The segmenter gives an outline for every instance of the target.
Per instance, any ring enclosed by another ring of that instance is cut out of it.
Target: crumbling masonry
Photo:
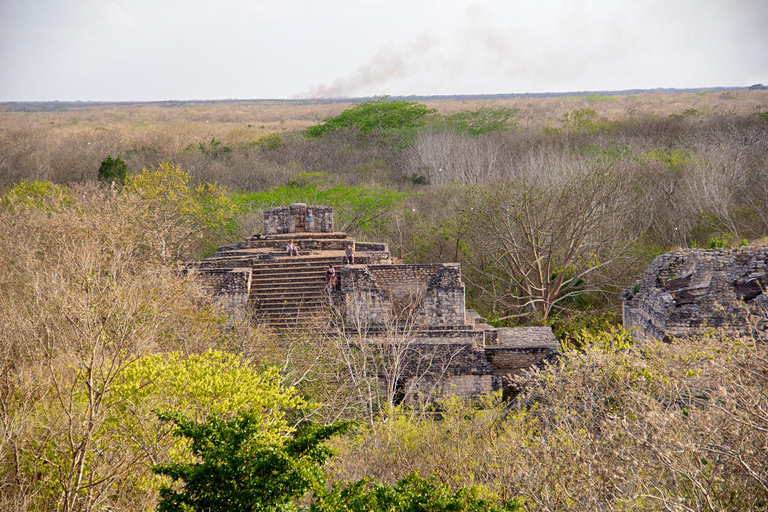
[[[393,337],[407,340],[408,347],[397,386],[414,393],[437,386],[442,392],[468,397],[499,389],[509,391],[512,376],[555,357],[560,347],[550,328],[543,327],[519,328],[495,328],[488,325],[475,313],[466,309],[464,285],[459,264],[406,265],[393,263],[386,244],[357,242],[345,233],[334,232],[332,208],[295,204],[290,206],[266,209],[264,213],[265,234],[252,236],[235,245],[222,246],[215,255],[199,263],[196,271],[214,294],[220,296],[232,310],[244,312],[278,329],[310,327],[314,318],[328,318],[328,309],[333,308],[341,317],[331,329],[353,333],[381,346]],[[337,267],[338,287],[332,294],[325,291],[325,269],[331,264]],[[351,245],[355,251],[355,265],[344,265],[344,250]],[[299,256],[289,256],[285,248],[291,239],[298,248]]]
[[[622,293],[624,327],[633,330],[637,337],[665,339],[677,338],[715,329],[731,336],[748,336],[764,340],[768,338],[768,297],[765,292],[768,281],[768,248],[761,246],[714,250],[692,249],[675,251],[656,257],[641,279]]]

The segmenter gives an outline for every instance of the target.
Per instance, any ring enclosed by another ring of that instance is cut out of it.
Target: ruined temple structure
[[[430,385],[448,393],[469,397],[497,389],[509,390],[510,376],[556,357],[560,346],[548,327],[511,328],[493,328],[472,311],[466,310],[464,285],[459,264],[394,264],[386,244],[360,242],[333,229],[332,208],[294,204],[290,206],[266,209],[264,213],[265,233],[253,236],[235,245],[222,246],[215,255],[198,263],[197,270],[204,283],[234,311],[244,312],[278,329],[303,328],[317,329],[319,335],[338,335],[341,331],[357,340],[363,339],[383,347],[390,339],[397,338],[402,349],[398,355],[403,361],[397,387],[404,390]],[[337,291],[325,291],[325,271],[329,264],[335,265],[338,282]],[[355,263],[344,265],[344,251],[349,245],[355,248]],[[298,248],[298,256],[288,255],[286,247],[291,239]]]
[[[768,284],[768,248],[764,246],[713,250],[694,249],[680,250],[661,255],[655,259],[639,281],[622,293],[624,328],[633,329],[637,337],[668,339],[714,330],[733,336],[748,336],[764,340],[768,337],[768,296],[764,293]]]

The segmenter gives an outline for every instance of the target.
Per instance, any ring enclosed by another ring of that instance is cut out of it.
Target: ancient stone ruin
[[[495,328],[487,324],[474,312],[466,309],[464,284],[459,263],[410,265],[394,263],[386,244],[359,242],[345,234],[333,231],[333,213],[331,208],[295,204],[287,207],[271,208],[264,211],[265,233],[253,236],[235,245],[222,246],[215,255],[202,261],[196,266],[197,272],[213,293],[221,297],[230,308],[278,329],[315,329],[318,335],[330,336],[343,334],[381,348],[385,358],[397,356],[400,366],[397,387],[411,396],[431,390],[471,397],[494,390],[510,390],[512,376],[556,356],[560,347],[549,327]],[[335,265],[338,284],[336,291],[326,291],[325,271],[328,265]],[[354,247],[355,263],[344,265],[345,249]],[[299,256],[290,256],[285,248],[291,240],[297,248]],[[394,355],[385,351],[393,346],[392,340],[397,340],[398,353]]]
[[[633,329],[636,337],[670,339],[674,337],[682,337],[715,329],[731,336],[749,336],[765,340],[768,336],[768,296],[764,293],[768,281],[768,247],[752,247],[714,250],[690,249],[667,253],[656,258],[639,281],[622,293],[624,328]]]

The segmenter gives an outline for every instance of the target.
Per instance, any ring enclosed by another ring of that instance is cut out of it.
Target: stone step
[[[251,290],[255,293],[268,293],[273,290],[277,291],[282,290],[295,290],[304,288],[315,289],[324,287],[326,283],[324,275],[306,277],[298,276],[294,277],[274,278],[262,280],[252,280]]]
[[[261,261],[254,262],[254,267],[259,268],[263,267],[267,268],[278,265],[283,266],[319,265],[332,263],[335,264],[339,259],[343,259],[343,252],[337,252],[337,254],[321,254],[309,256],[281,256],[277,258]]]
[[[276,298],[281,297],[285,299],[298,298],[305,296],[317,296],[322,292],[326,285],[324,284],[310,286],[286,287],[280,287],[264,288],[257,290],[252,290],[251,296],[258,300]]]
[[[320,272],[308,273],[293,273],[284,275],[274,274],[263,276],[253,276],[252,281],[252,288],[274,287],[278,287],[284,284],[293,286],[296,285],[306,284],[310,285],[314,283],[325,283],[325,271]]]
[[[297,323],[305,322],[308,323],[314,319],[325,315],[325,309],[320,308],[316,309],[287,309],[281,310],[277,309],[273,310],[259,310],[256,315],[268,323],[273,324],[281,320],[290,319]]]
[[[259,304],[259,311],[266,312],[270,311],[289,312],[296,312],[303,311],[308,312],[326,308],[326,303],[321,300],[316,301],[298,302],[277,302],[266,304]]]
[[[302,266],[286,267],[264,268],[252,269],[252,274],[255,276],[263,276],[267,277],[273,275],[286,275],[310,273],[323,273],[327,270],[327,265],[316,265],[314,266]],[[341,265],[334,265],[334,268],[341,267]]]
[[[289,318],[269,319],[261,320],[273,329],[277,331],[309,332],[310,331],[314,332],[320,330],[324,330],[325,320],[322,318],[312,319],[288,317]]]
[[[319,271],[324,272],[330,263],[336,268],[342,267],[344,265],[336,261],[321,261],[323,262],[308,263],[289,265],[274,264],[266,265],[257,265],[251,266],[254,275],[283,274],[287,274],[296,272]]]
[[[291,294],[256,296],[253,300],[261,306],[268,304],[292,304],[309,303],[307,302],[316,303],[324,299],[322,295],[322,290],[314,291],[308,292],[304,292],[293,294]]]
[[[253,292],[258,294],[295,292],[305,290],[314,290],[321,289],[326,286],[326,281],[324,277],[306,278],[297,277],[295,278],[273,279],[257,282],[253,282],[251,288]]]
[[[325,273],[328,265],[317,265],[315,266],[301,266],[277,268],[257,269],[252,269],[252,275],[255,276],[271,277],[271,276],[303,274],[320,273]],[[333,268],[337,268],[336,264]]]
[[[286,247],[291,239],[293,240],[299,252],[313,250],[344,250],[349,244],[354,246],[355,240],[347,237],[331,238],[320,238],[316,237],[302,238],[285,238],[280,240],[266,239],[254,239],[246,240],[237,245],[237,249],[243,250],[244,249],[271,249],[277,251],[285,251]],[[232,250],[232,247],[223,247],[223,251]]]

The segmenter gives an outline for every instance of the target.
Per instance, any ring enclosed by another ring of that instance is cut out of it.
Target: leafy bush
[[[122,185],[124,183],[128,169],[124,161],[120,157],[113,159],[110,155],[100,165],[98,173],[98,179],[100,182],[108,184],[114,182]]]
[[[564,113],[559,120],[560,120],[563,130],[570,132],[598,132],[603,125],[598,114],[594,109],[587,108],[584,108]]]
[[[369,478],[343,485],[338,483],[328,492],[322,493],[310,508],[310,512],[366,512],[370,511],[397,512],[497,512],[518,510],[522,508],[518,501],[512,499],[501,508],[496,505],[497,497],[483,497],[481,487],[463,487],[454,492],[445,484],[432,479],[421,478],[415,473],[411,473],[392,486],[381,484],[369,485]]]
[[[507,128],[516,126],[515,120],[519,113],[519,109],[513,109],[504,107],[496,108],[483,107],[475,111],[464,111],[453,114],[444,118],[443,123],[445,126],[470,135],[481,135],[490,133]]]
[[[267,150],[274,150],[280,148],[282,145],[282,141],[281,137],[279,133],[272,133],[261,138],[256,141],[255,145]]]
[[[678,148],[673,150],[661,149],[657,149],[645,152],[641,155],[649,160],[662,163],[668,168],[676,172],[680,172],[683,168],[683,167],[691,162],[693,157],[693,151]]]
[[[8,206],[14,209],[26,207],[35,208],[41,208],[49,211],[74,202],[68,193],[66,188],[52,183],[48,181],[31,181],[24,180],[10,188],[2,197],[1,204]]]
[[[356,105],[344,111],[338,116],[326,119],[322,124],[308,127],[305,132],[306,136],[310,138],[317,138],[333,130],[345,127],[355,127],[364,135],[375,129],[398,129],[421,126],[425,123],[425,118],[436,111],[419,103],[402,100],[390,100],[385,97]]]
[[[261,409],[241,410],[233,419],[225,420],[214,414],[206,422],[198,424],[178,414],[161,414],[159,418],[175,423],[174,435],[188,439],[191,443],[191,451],[201,462],[153,465],[153,471],[157,474],[167,476],[175,482],[184,482],[184,488],[178,491],[171,487],[162,487],[158,512],[176,512],[281,511],[296,510],[294,503],[312,489],[321,489],[323,478],[321,467],[332,453],[321,444],[332,436],[347,429],[350,424],[340,423],[325,427],[306,424],[291,438],[265,442],[262,436],[263,423]]]
[[[415,512],[419,511],[442,512],[497,512],[520,509],[517,501],[511,500],[502,508],[496,507],[497,496],[492,495],[479,486],[463,487],[454,492],[446,484],[411,473],[392,486],[373,482],[366,478],[347,484],[337,483],[327,491],[322,467],[333,453],[323,444],[333,436],[348,430],[351,424],[345,421],[322,427],[309,423],[302,424],[293,436],[272,442],[264,442],[260,434],[262,429],[259,410],[241,410],[233,419],[225,420],[214,414],[204,423],[193,422],[178,414],[160,414],[161,419],[175,423],[174,435],[190,440],[192,452],[200,462],[153,465],[154,472],[171,478],[174,483],[184,483],[181,491],[166,485],[161,489],[160,512],[221,511],[298,511],[297,502],[310,493],[314,494],[309,510],[313,512]]]
[[[229,147],[224,145],[219,141],[214,138],[212,138],[210,142],[206,143],[199,143],[198,148],[203,154],[211,158],[216,158],[230,155],[233,150]]]
[[[588,103],[606,102],[613,101],[617,101],[616,97],[599,93],[594,93],[586,96],[585,99]]]

